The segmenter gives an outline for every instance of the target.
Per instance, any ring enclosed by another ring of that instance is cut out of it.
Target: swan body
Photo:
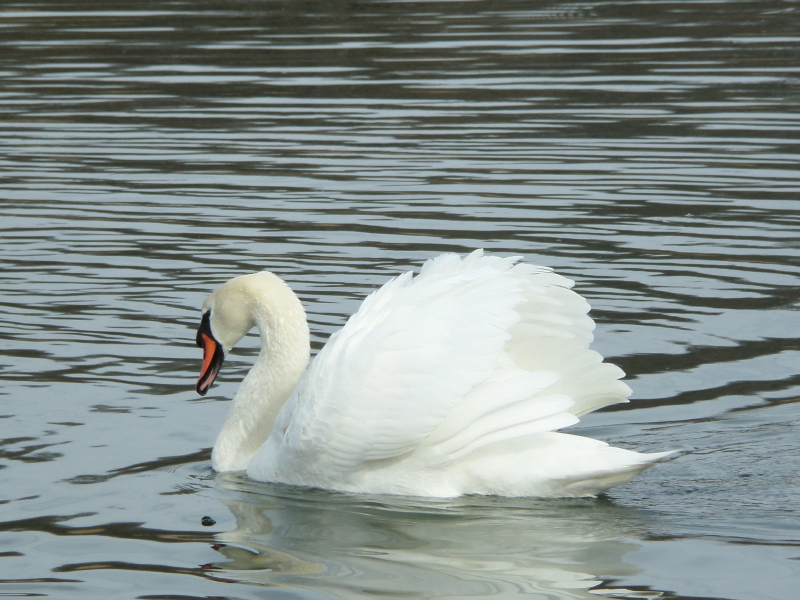
[[[416,277],[410,271],[388,282],[370,296],[309,364],[309,331],[303,306],[289,287],[273,273],[264,272],[238,277],[222,285],[205,301],[197,342],[205,348],[203,370],[196,388],[202,395],[209,389],[225,355],[252,327],[259,328],[262,346],[258,359],[240,386],[212,452],[212,467],[218,471],[245,470],[251,479],[344,491],[446,497],[468,494],[565,497],[594,495],[625,482],[671,453],[644,454],[613,447],[599,441],[557,431],[578,422],[580,415],[627,400],[631,388],[619,380],[625,374],[589,348],[594,327],[587,301],[571,290],[572,282],[549,269],[519,262],[519,258],[488,256],[479,250],[464,258],[448,253],[426,262]]]

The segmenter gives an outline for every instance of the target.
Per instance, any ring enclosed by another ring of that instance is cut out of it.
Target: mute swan
[[[448,253],[426,262],[416,277],[408,271],[374,291],[310,363],[309,331],[304,310],[295,293],[275,274],[263,272],[237,277],[220,286],[204,303],[196,342],[205,352],[196,390],[203,396],[210,388],[226,355],[251,328],[258,327],[262,346],[258,359],[240,386],[212,451],[212,467],[218,471],[245,470],[251,479],[344,491],[446,497],[468,494],[515,496],[590,496],[626,482],[671,452],[644,454],[608,446],[600,441],[555,431],[578,422],[580,415],[627,400],[631,388],[619,380],[625,373],[588,348],[593,336],[588,302],[570,289],[574,283],[549,269],[519,262],[520,257],[502,258],[475,251],[464,258]]]

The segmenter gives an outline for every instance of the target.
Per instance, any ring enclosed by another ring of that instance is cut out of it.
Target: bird
[[[250,479],[340,492],[446,498],[473,494],[512,497],[592,497],[627,481],[674,452],[639,453],[561,430],[577,423],[582,415],[610,405],[627,402],[631,389],[622,381],[623,371],[589,348],[595,326],[588,302],[572,289],[574,282],[547,268],[524,262],[520,256],[501,257],[478,249],[465,256],[447,252],[425,262],[416,276],[412,270],[393,278],[366,297],[359,308],[311,360],[309,325],[300,299],[284,281],[268,270],[236,277],[219,286],[204,302],[195,342],[203,349],[203,363],[195,390],[205,396],[230,351],[254,327],[262,338],[260,354],[240,385],[214,445],[210,462],[216,472],[244,471]]]

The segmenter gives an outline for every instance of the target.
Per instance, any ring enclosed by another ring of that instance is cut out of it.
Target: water
[[[0,596],[94,598],[272,598],[463,597],[791,599],[800,581],[800,440],[799,311],[800,21],[797,2],[342,2],[121,2],[105,5],[89,2],[5,2],[0,9],[0,312]],[[681,448],[686,454],[595,500],[546,501],[468,498],[444,501],[343,495],[260,484],[210,471],[209,451],[234,392],[258,350],[253,335],[229,360],[208,398],[193,392],[201,358],[193,340],[202,301],[216,285],[235,275],[266,268],[279,273],[298,291],[309,313],[316,351],[376,285],[442,251],[466,252],[476,247],[523,256],[575,279],[598,321],[595,348],[627,371],[634,401],[585,417],[576,431],[641,451]]]

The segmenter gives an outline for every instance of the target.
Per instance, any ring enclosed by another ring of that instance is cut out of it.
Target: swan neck
[[[256,301],[248,303],[252,317],[261,337],[261,348],[258,358],[240,386],[212,453],[212,465],[216,471],[244,470],[251,457],[267,438],[273,427],[278,413],[289,397],[307,368],[310,354],[310,337],[305,313],[296,295],[281,281],[281,286],[267,291]]]

